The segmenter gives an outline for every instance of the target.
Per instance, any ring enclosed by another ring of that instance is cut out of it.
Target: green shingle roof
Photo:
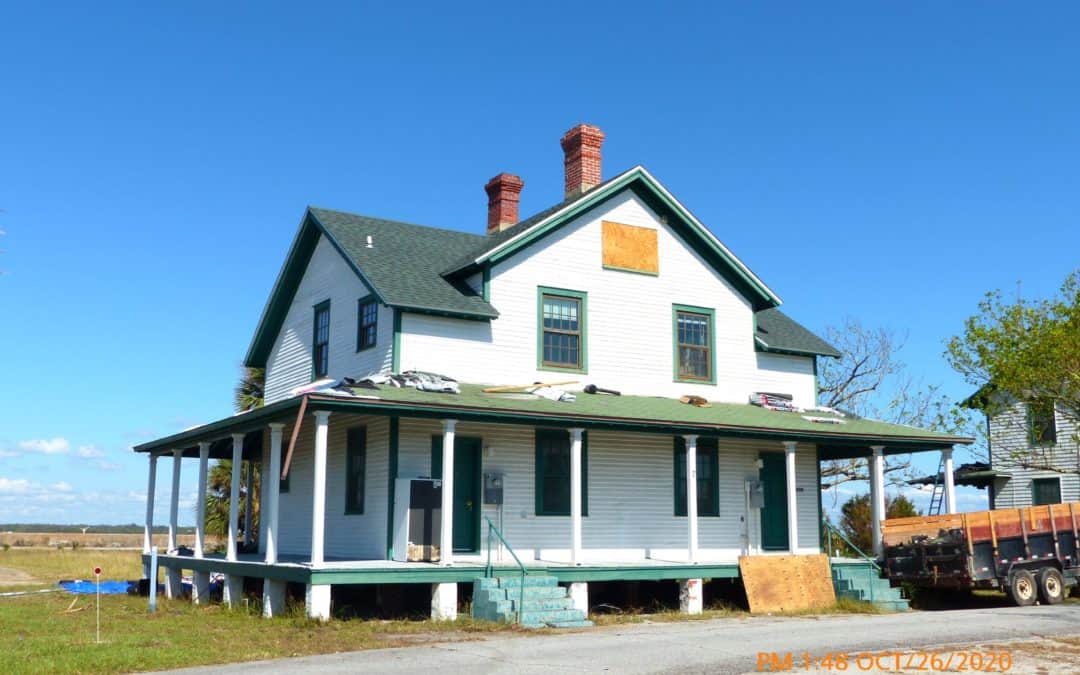
[[[756,312],[757,326],[756,339],[763,351],[786,353],[830,356],[838,359],[841,355],[838,350],[776,308],[771,308]]]
[[[711,435],[720,437],[753,438],[775,441],[790,440],[816,443],[821,459],[866,456],[871,445],[884,444],[886,454],[924,451],[972,443],[974,439],[878,421],[818,412],[777,412],[748,404],[714,403],[709,408],[698,408],[670,398],[577,393],[576,402],[555,402],[524,393],[484,394],[482,384],[460,383],[460,394],[434,393],[382,385],[377,389],[355,388],[356,397],[310,394],[308,410],[324,409],[367,414],[541,426],[604,428],[646,433]],[[193,453],[196,442],[217,439],[240,430],[262,429],[268,421],[288,421],[294,419],[302,397],[295,397],[136,446],[136,452],[156,452],[179,447]],[[809,421],[806,416],[843,420],[843,425]]]
[[[486,318],[497,318],[498,313],[495,308],[463,283],[452,283],[440,274],[450,263],[478,246],[485,238],[478,235],[312,207],[310,211],[341,251],[355,266],[385,304],[396,307]],[[367,237],[371,237],[372,247],[367,247]]]

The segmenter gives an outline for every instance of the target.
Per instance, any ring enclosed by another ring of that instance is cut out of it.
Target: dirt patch
[[[10,568],[0,567],[0,585],[30,585],[40,583],[33,577],[24,571]]]

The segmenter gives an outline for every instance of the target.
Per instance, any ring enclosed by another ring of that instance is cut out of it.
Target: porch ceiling
[[[974,439],[877,421],[818,412],[808,413],[778,412],[747,404],[713,403],[709,408],[698,408],[669,398],[578,393],[575,402],[556,402],[532,396],[483,393],[483,385],[460,384],[461,394],[434,393],[387,386],[376,389],[353,389],[355,395],[309,394],[310,410],[334,410],[364,414],[422,418],[445,418],[492,423],[624,430],[642,433],[685,434],[807,442],[817,444],[823,460],[867,456],[871,445],[884,445],[886,455],[936,450],[959,444],[971,444]],[[197,454],[196,444],[201,441],[215,441],[231,434],[260,430],[271,422],[292,422],[302,399],[297,397],[135,447],[138,452],[162,452],[179,446]],[[812,421],[806,417],[831,420],[836,422]]]

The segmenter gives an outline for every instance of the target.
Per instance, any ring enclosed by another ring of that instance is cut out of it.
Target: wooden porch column
[[[696,564],[698,559],[698,509],[697,486],[697,472],[696,449],[697,435],[684,435],[686,454],[686,485],[688,532],[689,539],[688,548],[689,562]]]
[[[244,434],[233,434],[232,469],[231,477],[227,547],[227,561],[237,561],[238,522],[239,512],[239,498],[242,464],[242,457]]]
[[[148,467],[148,482],[146,500],[146,510],[144,532],[144,553],[149,554],[153,544],[152,536],[153,532],[155,490],[156,488],[157,456],[150,453]]]
[[[199,464],[196,511],[194,557],[203,559],[205,550],[205,534],[206,500],[208,465],[210,442],[199,442]]]
[[[173,449],[174,456],[170,502],[167,551],[171,553],[177,549],[178,504],[179,500],[180,477],[182,458],[182,449]]]
[[[443,422],[442,486],[441,497],[440,550],[440,565],[445,567],[453,565],[453,488],[454,466],[454,451],[456,420],[446,418]]]
[[[328,421],[331,413],[327,411],[317,411],[313,414],[316,420],[314,450],[312,526],[311,545],[311,565],[323,565],[324,559],[327,456],[328,440]]]
[[[278,555],[278,533],[279,497],[281,466],[281,458],[283,431],[284,424],[278,423],[269,424],[271,430],[270,445],[269,465],[263,473],[262,478],[266,500],[262,507],[262,519],[265,519],[265,531],[266,535],[265,548],[265,563],[270,564],[276,564]]]
[[[943,463],[945,507],[946,514],[953,514],[957,512],[956,501],[954,478],[953,453],[952,447],[941,450]]]
[[[245,500],[244,531],[244,539],[245,545],[249,547],[255,540],[252,530],[253,524],[254,490],[254,461],[247,461]]]
[[[796,554],[798,547],[798,519],[797,496],[796,465],[796,453],[797,443],[792,441],[785,441],[785,466],[787,501],[788,543],[790,554]]]
[[[570,472],[570,509],[572,538],[571,543],[571,562],[581,565],[582,539],[582,437],[584,429],[580,428],[571,428],[569,432],[571,437]]]
[[[881,526],[881,522],[885,517],[884,462],[883,456],[884,446],[871,446],[872,455],[869,461],[870,469],[870,482],[873,553],[877,558],[883,554]]]

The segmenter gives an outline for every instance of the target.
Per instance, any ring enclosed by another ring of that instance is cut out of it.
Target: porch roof
[[[354,396],[322,393],[306,395],[309,409],[418,418],[452,418],[464,421],[635,431],[641,433],[684,434],[807,442],[817,444],[821,460],[869,455],[869,445],[884,445],[888,454],[937,450],[959,444],[971,444],[975,439],[867,419],[822,413],[777,412],[748,404],[713,403],[707,408],[694,407],[671,398],[578,393],[576,402],[555,402],[528,394],[483,393],[484,385],[460,384],[461,394],[442,394],[388,386],[353,389]],[[134,447],[137,452],[161,452],[183,447],[190,454],[198,442],[218,439],[228,434],[260,430],[271,422],[292,422],[303,397],[296,397]],[[832,423],[807,419],[836,420]]]

